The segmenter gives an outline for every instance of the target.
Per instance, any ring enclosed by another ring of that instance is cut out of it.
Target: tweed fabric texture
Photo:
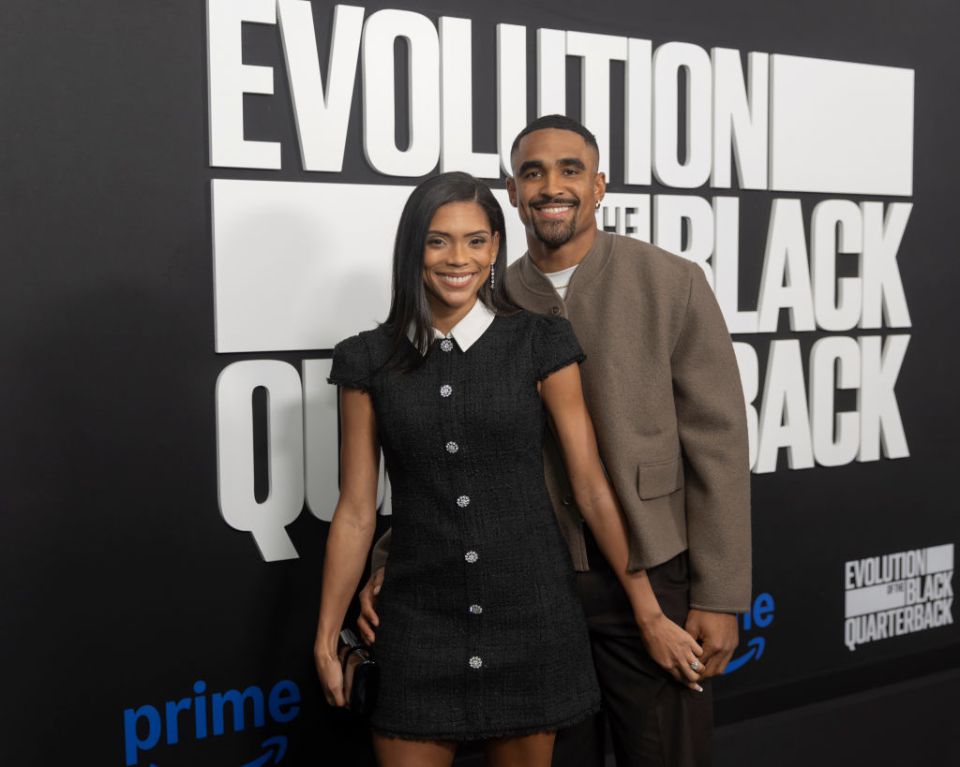
[[[377,605],[381,620],[374,652],[381,667],[381,686],[371,721],[378,733],[403,738],[465,740],[519,735],[562,728],[598,710],[600,697],[591,659],[584,616],[575,589],[574,572],[545,487],[542,450],[546,418],[536,383],[554,371],[584,358],[567,320],[521,313],[496,317],[484,334],[465,353],[455,344],[433,343],[420,367],[402,374],[385,368],[391,341],[382,327],[347,339],[336,346],[329,382],[370,392],[392,491],[392,540],[389,565]]]

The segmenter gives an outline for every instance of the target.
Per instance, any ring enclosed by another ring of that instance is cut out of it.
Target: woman
[[[583,400],[578,364],[584,358],[567,320],[517,311],[506,298],[496,264],[505,265],[504,214],[486,186],[464,173],[448,173],[429,179],[413,191],[402,213],[394,252],[392,305],[386,324],[337,344],[330,380],[341,387],[341,493],[328,539],[315,657],[329,703],[345,705],[335,644],[346,609],[359,581],[374,532],[379,451],[382,447],[394,494],[390,562],[378,602],[380,625],[376,648],[381,671],[380,693],[371,719],[377,756],[382,765],[446,766],[452,762],[458,741],[485,739],[488,765],[549,766],[555,731],[592,714],[599,704],[584,618],[574,591],[573,572],[543,480],[542,439],[547,409],[562,447],[577,501],[588,525],[623,583],[653,656],[693,687],[699,676],[691,670],[702,650],[688,634],[663,616],[644,573],[626,573],[627,549],[623,518],[600,463],[592,425]]]

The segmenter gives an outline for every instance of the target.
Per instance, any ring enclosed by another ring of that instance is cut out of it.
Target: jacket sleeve
[[[684,320],[672,352],[671,363],[679,434],[684,458],[686,513],[691,588],[690,604],[693,608],[722,612],[748,611],[751,597],[751,564],[750,480],[745,405],[740,375],[732,345],[721,311],[700,267],[690,262],[690,289]]]

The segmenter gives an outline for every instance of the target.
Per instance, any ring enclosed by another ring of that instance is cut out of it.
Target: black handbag
[[[340,633],[338,652],[343,674],[344,694],[348,709],[358,714],[367,715],[372,710],[376,697],[379,684],[379,667],[372,658],[369,649],[361,644],[352,630],[344,628]]]

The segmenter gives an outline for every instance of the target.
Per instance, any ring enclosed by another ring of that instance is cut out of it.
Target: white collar
[[[453,338],[462,351],[466,352],[486,331],[497,315],[478,297],[474,305],[470,310],[450,331],[446,336],[434,327],[435,338]],[[414,328],[412,324],[408,329],[407,337],[410,341],[414,343]]]

